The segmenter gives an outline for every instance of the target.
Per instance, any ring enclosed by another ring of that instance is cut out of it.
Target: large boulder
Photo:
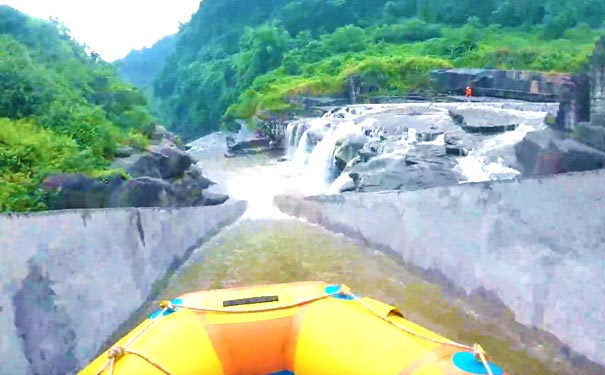
[[[162,178],[159,166],[161,156],[154,153],[145,152],[136,154],[123,158],[117,158],[112,165],[113,168],[120,168],[126,171],[130,176],[134,178],[146,176],[154,178]]]
[[[160,142],[161,141],[167,137],[169,133],[166,128],[160,125],[155,125],[151,131],[151,140],[156,142]]]
[[[163,147],[156,150],[156,155],[159,155],[158,159],[159,161],[159,169],[162,179],[178,178],[182,177],[191,166],[193,162],[192,158],[188,153],[177,148],[169,147]]]
[[[465,132],[461,130],[455,130],[453,131],[447,132],[444,134],[444,138],[446,153],[447,155],[458,156],[466,156],[472,150],[471,141],[471,136]]]
[[[488,134],[501,133],[514,130],[518,127],[521,120],[517,117],[504,111],[499,111],[492,108],[472,108],[462,108],[450,109],[449,113],[453,121],[463,129],[470,133],[477,133]]]
[[[135,151],[134,148],[133,148],[129,146],[120,146],[122,147],[118,147],[114,153],[114,156],[117,158],[123,158],[131,156]]]
[[[518,143],[515,147],[515,153],[519,164],[524,175],[529,176],[538,176],[569,172],[584,171],[605,168],[605,152],[603,152],[571,139],[569,134],[551,129],[543,129],[545,130],[531,132],[526,135],[522,142]]]
[[[53,210],[84,208],[101,208],[106,207],[108,195],[115,189],[122,185],[123,181],[122,177],[118,175],[110,176],[100,179],[94,178],[81,173],[75,174],[62,173],[48,176],[43,182],[42,187],[46,194],[46,202],[48,209]]]
[[[214,182],[203,176],[200,169],[193,165],[185,174],[183,177],[172,182],[172,189],[177,201],[177,205],[182,207],[185,206],[192,206],[209,205],[205,203],[207,200],[204,190],[215,184]]]
[[[110,196],[108,207],[173,207],[177,206],[177,198],[171,185],[166,181],[160,179],[148,177],[140,177],[128,181],[117,188]]]
[[[220,205],[226,202],[229,198],[229,196],[225,194],[216,193],[205,191],[204,192],[202,198],[202,205],[207,206],[211,206]]]
[[[169,179],[182,177],[192,164],[193,160],[187,152],[179,149],[170,142],[166,143],[167,144],[150,146],[144,153],[135,154],[125,158],[117,158],[113,164],[113,168],[122,168],[132,177],[141,177],[145,176],[155,178]]]
[[[520,119],[510,113],[503,111],[498,111],[491,108],[459,108],[449,110],[449,114],[454,122],[468,132],[473,133],[492,134],[515,130],[520,123]]]
[[[334,156],[334,160],[335,164],[339,171],[345,170],[345,168],[352,160],[358,156],[358,153],[364,146],[368,141],[368,137],[362,134],[351,134],[343,141],[338,145],[335,151]]]
[[[467,156],[472,151],[480,147],[481,143],[493,136],[486,134],[482,134],[470,133],[461,129],[457,129],[455,130],[449,131],[444,134],[444,138],[446,154],[452,156]]]
[[[364,163],[375,157],[382,152],[383,146],[383,142],[379,140],[374,139],[364,144],[362,148],[358,150],[358,154],[360,159],[360,162]]]
[[[355,190],[362,192],[397,190],[416,190],[439,186],[455,185],[462,179],[453,169],[456,163],[446,156],[444,147],[427,145],[422,147],[417,147],[405,155],[381,155],[370,160],[366,163],[356,165],[350,170],[349,174],[355,185]]]

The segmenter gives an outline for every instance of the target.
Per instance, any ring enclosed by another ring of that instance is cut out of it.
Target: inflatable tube
[[[501,369],[487,360],[479,346],[473,348],[458,344],[405,319],[396,308],[373,299],[360,297],[352,293],[346,286],[330,285],[320,282],[305,282],[196,292],[184,295],[172,301],[162,303],[160,309],[81,371],[81,375],[115,374],[176,375],[231,375],[240,374],[255,375],[278,374],[282,375],[333,374],[446,375],[482,374],[506,375]]]

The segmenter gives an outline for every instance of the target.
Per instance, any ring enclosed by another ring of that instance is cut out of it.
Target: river
[[[279,161],[279,155],[261,155],[231,158],[224,158],[224,134],[218,133],[192,143],[191,154],[199,160],[198,164],[207,176],[220,184],[213,189],[228,193],[232,198],[248,201],[249,207],[245,215],[195,251],[186,264],[165,282],[158,294],[158,299],[170,299],[184,293],[201,289],[233,287],[247,285],[313,280],[347,284],[360,294],[374,297],[399,307],[406,317],[452,339],[469,344],[478,342],[485,348],[493,360],[512,374],[602,374],[602,370],[583,360],[570,357],[564,346],[549,334],[526,328],[515,322],[513,314],[504,307],[495,305],[487,295],[465,296],[458,291],[442,284],[424,272],[404,264],[401,260],[361,243],[284,214],[273,205],[273,197],[277,194],[315,194],[327,186],[309,186],[310,171],[297,161]],[[150,312],[153,306],[146,306],[144,313]]]

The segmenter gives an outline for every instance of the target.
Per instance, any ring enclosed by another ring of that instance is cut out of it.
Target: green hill
[[[111,172],[105,170],[113,158],[116,148],[122,145],[142,146],[147,141],[139,130],[150,123],[151,118],[146,111],[146,100],[137,88],[120,80],[114,68],[100,59],[95,53],[87,54],[84,48],[71,38],[67,29],[58,22],[49,22],[31,18],[7,6],[0,6],[0,211],[24,211],[45,209],[44,194],[39,184],[48,174],[56,172],[84,172],[97,177]]]
[[[166,58],[173,52],[175,44],[175,36],[171,35],[162,39],[149,48],[144,48],[140,50],[133,50],[125,57],[114,63],[121,78],[142,89],[151,88],[154,79],[162,69]]]
[[[605,4],[598,0],[579,0],[572,3],[559,0],[485,0],[481,1],[457,0],[432,1],[418,0],[204,0],[190,22],[182,27],[176,38],[175,49],[154,81],[154,92],[163,118],[167,119],[172,129],[189,138],[213,131],[237,118],[249,119],[256,115],[270,115],[293,110],[297,97],[308,95],[337,95],[343,92],[346,77],[359,74],[365,84],[374,87],[373,95],[403,94],[410,90],[430,90],[429,70],[443,67],[470,67],[556,71],[578,71],[592,49],[605,15]]]

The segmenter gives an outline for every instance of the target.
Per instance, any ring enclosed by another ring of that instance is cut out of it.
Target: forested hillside
[[[119,75],[125,80],[133,84],[142,89],[146,89],[152,86],[154,77],[162,70],[166,57],[173,52],[175,43],[175,36],[171,35],[162,39],[149,48],[144,48],[140,50],[134,50],[122,59],[114,63],[118,70]]]
[[[189,138],[218,129],[221,124],[229,124],[235,119],[291,110],[299,95],[336,95],[344,90],[346,76],[360,75],[365,84],[375,87],[374,95],[402,94],[410,90],[430,90],[429,71],[434,68],[451,67],[470,67],[559,71],[578,71],[597,38],[605,12],[605,2],[598,0],[580,0],[573,2],[558,0],[442,0],[204,0],[190,22],[182,27],[176,38],[176,46],[154,83],[154,94],[159,101],[162,117],[167,119],[172,129]]]
[[[120,80],[112,66],[99,59],[95,53],[88,55],[83,47],[71,38],[67,29],[58,22],[49,22],[31,18],[7,6],[0,6],[0,211],[24,211],[45,209],[44,195],[39,183],[52,172],[85,172],[96,177],[113,172],[105,170],[119,145],[144,145],[147,141],[139,130],[152,121],[146,110],[146,101],[138,89]]]

